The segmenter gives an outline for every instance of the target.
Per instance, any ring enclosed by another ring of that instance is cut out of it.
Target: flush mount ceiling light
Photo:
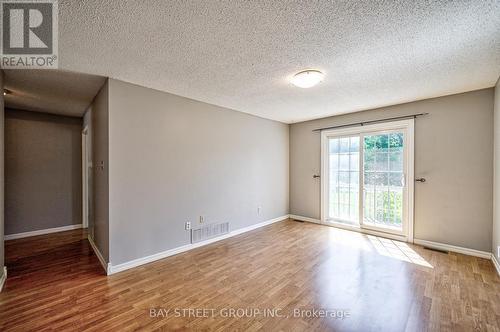
[[[316,85],[322,81],[325,75],[321,72],[318,70],[305,70],[295,74],[291,80],[291,83],[296,86],[302,88],[310,88]]]

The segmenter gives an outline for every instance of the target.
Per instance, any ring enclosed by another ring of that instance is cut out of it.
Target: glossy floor
[[[81,230],[10,241],[6,241],[6,263],[8,267],[8,280],[0,298],[0,331],[81,330],[105,331],[110,330],[261,330],[412,331],[440,330],[457,331],[500,331],[500,280],[489,260],[456,254],[445,254],[398,242],[319,225],[288,220],[130,270],[106,277]]]

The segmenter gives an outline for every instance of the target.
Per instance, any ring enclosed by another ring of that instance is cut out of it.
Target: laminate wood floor
[[[5,242],[8,278],[0,299],[0,331],[118,331],[141,330],[300,331],[500,331],[500,280],[489,260],[457,254],[446,254],[425,249],[421,247],[324,226],[287,220],[206,246],[107,277],[90,247],[84,231],[78,230]]]

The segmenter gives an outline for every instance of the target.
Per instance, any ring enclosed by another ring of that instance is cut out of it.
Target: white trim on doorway
[[[75,224],[66,226],[59,227],[39,230],[20,233],[6,235],[4,236],[4,240],[11,240],[41,235],[59,232],[67,231],[82,228],[82,224]]]
[[[88,150],[90,145],[89,143],[88,126],[85,126],[82,132],[82,222],[83,228],[88,228],[88,218],[89,220],[88,211],[88,171],[89,167],[88,154]]]

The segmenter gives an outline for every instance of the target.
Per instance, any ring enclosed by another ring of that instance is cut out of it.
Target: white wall
[[[313,174],[320,174],[320,134],[311,130],[318,128],[410,114],[428,112],[431,114],[417,119],[415,123],[415,177],[426,177],[427,183],[415,183],[415,238],[485,251],[491,251],[491,239],[493,202],[492,198],[493,164],[493,89],[485,89],[466,93],[425,100],[367,111],[293,124],[290,129],[290,214],[320,219],[320,180],[311,178]]]
[[[234,230],[288,214],[289,148],[289,129],[287,125],[162,92],[110,79],[109,84],[109,118],[110,260],[114,265],[188,244],[190,240],[190,233],[184,229],[185,222],[190,220],[195,228],[200,215],[206,216],[206,223],[229,221]]]

